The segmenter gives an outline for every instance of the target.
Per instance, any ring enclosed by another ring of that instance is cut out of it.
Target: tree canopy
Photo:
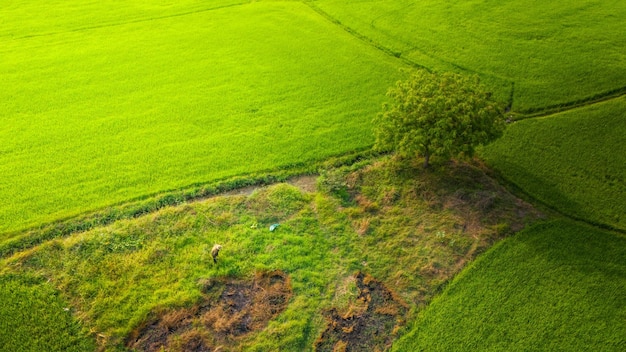
[[[416,70],[407,81],[398,81],[395,87],[390,88],[387,95],[394,102],[383,104],[382,112],[378,114],[374,120],[374,126],[376,139],[375,148],[379,150],[392,150],[404,156],[424,156],[424,167],[429,167],[430,156],[438,156],[447,158],[459,156],[473,157],[476,146],[488,143],[501,136],[505,126],[501,104],[491,99],[491,94],[482,87],[477,76],[466,76],[454,73],[431,73],[424,70]]]

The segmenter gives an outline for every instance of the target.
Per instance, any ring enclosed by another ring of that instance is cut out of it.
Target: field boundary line
[[[284,181],[299,174],[283,173],[278,172],[274,173],[269,173],[253,177],[237,176],[200,185],[192,185],[176,190],[168,190],[158,193],[132,199],[81,214],[64,218],[21,230],[3,233],[11,237],[0,244],[0,258],[6,258],[48,241],[67,237],[77,233],[85,232],[97,227],[106,226],[121,220],[134,219],[160,210],[167,207],[210,198],[228,192],[253,186],[260,187]],[[306,175],[306,171],[301,171],[300,175]]]
[[[514,83],[507,79],[491,74],[474,70],[440,58],[427,53],[418,47],[413,45],[411,47],[408,51],[404,53],[393,50],[387,47],[367,36],[360,33],[354,29],[342,23],[337,19],[317,6],[310,0],[300,0],[303,3],[321,16],[333,24],[342,29],[354,37],[367,44],[403,62],[407,65],[415,68],[428,70],[428,72],[432,72],[431,68],[420,64],[406,57],[406,53],[419,52],[436,60],[446,65],[456,68],[456,69],[481,76],[494,78],[509,83]]]
[[[444,64],[462,71],[481,76],[494,78],[510,84],[510,90],[509,97],[506,103],[507,112],[511,112],[515,121],[529,118],[542,117],[610,100],[626,95],[626,86],[613,89],[584,98],[558,104],[535,108],[523,111],[515,112],[512,108],[514,101],[515,81],[492,74],[478,71],[441,58],[428,53],[422,50],[417,46],[407,43],[403,43],[411,47],[408,51],[404,52],[395,51],[385,46],[369,37],[342,23],[337,19],[317,6],[310,0],[300,0],[307,6],[324,18],[333,24],[339,27],[354,37],[379,50],[387,54],[400,60],[412,68],[424,69],[432,73],[432,68],[420,64],[406,57],[407,53],[418,52]],[[405,7],[413,6],[410,4]]]
[[[322,17],[331,23],[342,29],[357,39],[383,52],[388,55],[397,59],[414,68],[424,69],[429,72],[433,72],[430,68],[419,64],[402,56],[400,52],[394,51],[386,47],[370,38],[343,24],[338,20],[320,8],[313,4],[313,2],[309,0],[302,0],[301,2]]]
[[[626,95],[626,85],[618,88],[607,91],[584,98],[561,104],[549,106],[544,108],[540,108],[535,112],[526,113],[522,112],[518,113],[513,119],[516,121],[533,118],[545,117],[568,111],[577,109],[616,99]]]
[[[547,209],[551,212],[564,218],[603,230],[626,235],[626,229],[621,229],[605,223],[594,221],[567,213],[548,203],[539,199],[528,192],[516,183],[505,176],[495,168],[489,167],[481,160],[480,164],[482,169],[486,170],[487,175],[492,177],[504,186],[515,195],[515,196],[531,203],[539,205]]]
[[[163,191],[134,198],[97,209],[19,230],[2,233],[0,235],[11,235],[8,239],[0,242],[0,259],[9,257],[15,254],[51,240],[67,237],[77,233],[85,232],[97,227],[109,225],[117,221],[137,218],[157,211],[170,206],[175,206],[191,202],[200,201],[250,187],[261,187],[283,182],[299,176],[317,175],[322,168],[333,168],[350,165],[366,160],[370,160],[374,157],[382,154],[372,151],[371,147],[357,149],[340,155],[332,156],[322,160],[290,164],[271,170],[260,171],[255,173],[234,176],[202,183],[197,183],[176,189]]]
[[[213,11],[228,8],[246,5],[251,3],[251,0],[239,3],[220,6],[177,13],[161,16],[137,19],[121,22],[106,23],[98,25],[81,27],[51,32],[28,35],[17,37],[12,37],[9,39],[16,40],[29,39],[33,38],[57,35],[65,33],[69,33],[85,31],[110,27],[123,26],[123,25],[132,24],[155,21],[171,18],[179,17],[201,13]]]
[[[300,1],[331,23],[342,29],[355,38],[383,52],[388,55],[401,61],[408,66],[419,69],[424,69],[429,72],[433,71],[431,68],[420,64],[406,57],[406,53],[418,52],[444,64],[462,71],[484,77],[488,77],[499,80],[511,85],[511,89],[514,90],[514,81],[491,74],[474,70],[457,64],[432,55],[424,51],[415,45],[411,45],[411,49],[404,53],[395,51],[383,45],[369,37],[360,33],[354,29],[342,23],[337,19],[317,6],[310,0],[302,0]],[[506,102],[508,108],[512,107],[513,101],[512,102],[513,92],[511,92],[509,101]]]

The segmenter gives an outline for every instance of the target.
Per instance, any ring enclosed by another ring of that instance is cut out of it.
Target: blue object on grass
[[[270,232],[272,232],[281,224],[275,223],[277,224],[272,224],[269,228]]]

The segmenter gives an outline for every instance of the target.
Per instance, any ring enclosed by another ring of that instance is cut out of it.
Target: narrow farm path
[[[306,174],[304,175],[296,176],[288,179],[285,183],[292,185],[298,188],[303,192],[310,193],[315,192],[316,186],[317,175],[310,175]],[[253,185],[235,189],[214,195],[208,198],[224,196],[251,195],[255,191],[262,188],[270,186],[268,185]]]
[[[519,115],[516,119],[517,120],[532,118],[545,117],[572,110],[620,98],[626,94],[626,85],[617,89],[607,92],[601,93],[583,100],[575,101],[558,106],[551,107],[547,107],[543,110],[536,112],[537,113],[523,114]]]

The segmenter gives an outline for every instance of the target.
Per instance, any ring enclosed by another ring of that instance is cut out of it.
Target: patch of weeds
[[[334,194],[318,192],[312,195],[287,184],[258,188],[247,196],[238,193],[163,209],[134,220],[127,220],[63,239],[48,242],[11,260],[10,271],[41,273],[66,295],[86,326],[107,338],[97,340],[101,349],[186,350],[306,350],[316,346],[320,350],[367,351],[386,348],[405,319],[411,320],[462,267],[495,241],[515,231],[537,215],[535,211],[503,190],[478,167],[458,162],[423,172],[420,166],[385,157],[359,168],[352,166],[330,171],[320,183],[332,189],[344,189],[347,195],[344,199]],[[256,270],[267,274],[279,267],[292,274],[295,296],[280,283],[280,275],[258,274],[255,279],[240,280]],[[365,275],[346,278],[345,272],[365,271],[389,285],[390,291]],[[215,243],[225,246],[216,266],[211,259],[210,250]],[[410,310],[391,294],[391,290],[410,305]],[[280,223],[279,230],[272,232],[266,230],[273,223]],[[327,328],[319,311],[334,306],[326,312]],[[271,294],[275,283],[283,288]]]
[[[143,235],[135,233],[134,234],[114,233],[110,233],[103,232],[87,240],[79,241],[72,246],[69,250],[83,256],[90,256],[97,252],[102,254],[107,253],[111,254],[118,253],[125,253],[139,250],[143,247],[145,239]]]
[[[542,215],[529,205],[517,199],[487,175],[486,171],[478,165],[454,161],[426,170],[411,160],[391,156],[377,161],[345,175],[345,183],[354,203],[338,210],[348,217],[353,231],[360,237],[356,243],[363,259],[360,260],[372,275],[393,283],[393,289],[402,295],[404,300],[420,306],[428,302],[453,275],[460,271],[462,267],[494,242],[520,229]]]
[[[349,204],[351,201],[351,196],[348,190],[348,184],[346,180],[346,177],[349,171],[347,168],[339,168],[335,169],[327,169],[321,170],[317,185],[318,190],[324,193],[330,194],[338,198],[345,204]]]

